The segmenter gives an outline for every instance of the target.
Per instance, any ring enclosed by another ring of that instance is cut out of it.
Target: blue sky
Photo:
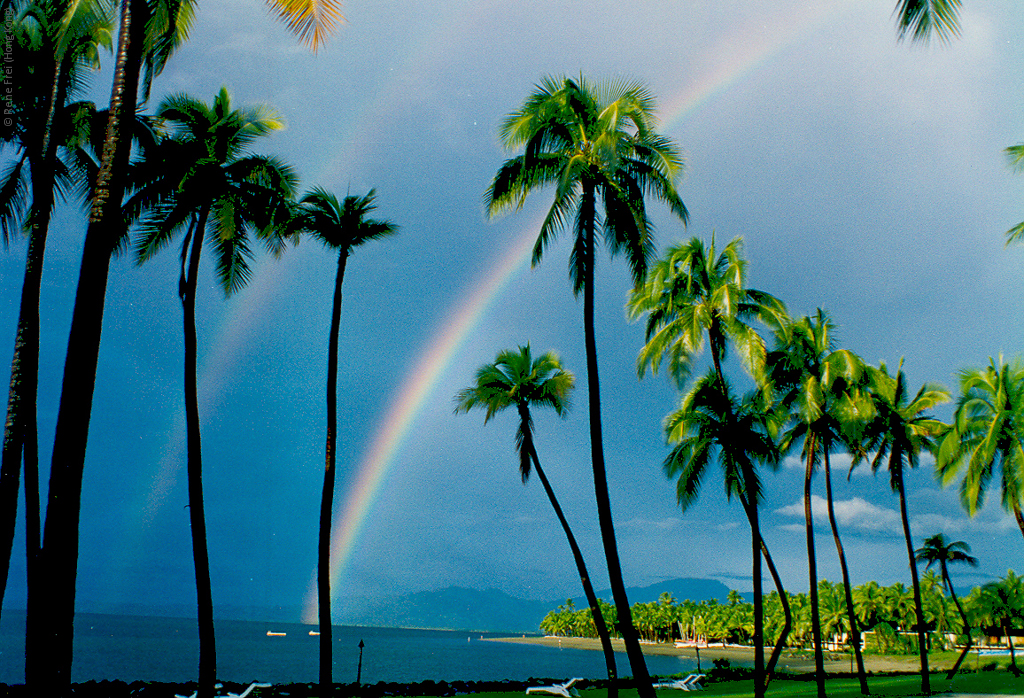
[[[294,164],[306,189],[320,185],[341,195],[378,189],[379,214],[402,226],[399,236],[359,249],[347,267],[341,343],[339,510],[373,441],[436,338],[450,332],[458,309],[514,242],[529,234],[550,198],[537,193],[520,213],[487,221],[481,195],[504,158],[496,127],[545,74],[640,78],[660,100],[663,131],[685,151],[688,169],[678,188],[692,215],[687,230],[654,206],[661,248],[687,237],[744,238],[751,285],[781,297],[796,316],[824,306],[838,323],[840,343],[872,362],[904,360],[909,379],[954,385],[958,369],[1020,354],[1024,248],[1004,248],[1003,232],[1024,218],[1024,179],[1007,169],[1001,149],[1024,139],[1020,78],[1024,64],[1019,10],[1011,0],[968,0],[962,11],[963,37],[947,46],[897,45],[889,0],[828,0],[812,10],[797,0],[699,3],[653,0],[629,6],[619,2],[347,2],[345,26],[316,56],[304,49],[254,0],[209,0],[201,5],[195,32],[154,85],[152,102],[179,90],[210,101],[223,84],[237,105],[271,104],[286,118],[287,128],[257,146]],[[392,458],[337,587],[339,596],[381,595],[461,585],[545,600],[579,594],[571,557],[538,482],[520,485],[512,449],[513,417],[453,416],[452,398],[497,351],[530,341],[535,350],[556,350],[581,379],[568,420],[536,414],[539,454],[584,548],[598,587],[605,586],[589,462],[581,305],[572,296],[567,276],[568,247],[562,239],[535,270],[519,269],[486,307],[437,379]],[[250,287],[225,301],[208,269],[199,296],[200,368],[206,492],[215,605],[300,606],[315,572],[317,510],[322,479],[325,366],[334,258],[309,240],[276,261],[260,258]],[[194,595],[184,476],[180,316],[173,251],[141,267],[124,257],[113,263],[85,478],[79,586],[80,604],[192,603]],[[643,328],[624,319],[627,268],[603,253],[598,264],[598,338],[612,503],[627,584],[638,586],[678,576],[717,578],[740,590],[750,590],[749,536],[740,510],[726,501],[719,478],[709,478],[698,504],[682,514],[660,466],[666,452],[660,422],[678,398],[663,376],[637,380],[634,366]],[[982,565],[959,575],[966,584],[987,581],[1015,566],[1024,548],[1020,532],[992,498],[974,520],[961,510],[955,489],[940,489],[927,463],[909,478],[911,522],[917,541],[938,531],[971,544]],[[853,581],[909,582],[895,499],[885,478],[855,471],[849,483],[837,478],[835,494]],[[65,212],[51,235],[44,284],[40,417],[43,464],[48,462],[84,222]],[[800,503],[802,471],[792,456],[768,482],[763,529],[790,589],[807,585]],[[13,339],[25,246],[21,241],[0,256],[0,337]],[[819,576],[840,578],[826,522],[820,516]],[[20,555],[5,606],[24,604]],[[110,86],[105,72],[93,84],[99,102]]]

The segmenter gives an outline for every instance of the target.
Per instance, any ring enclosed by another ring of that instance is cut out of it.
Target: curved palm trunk
[[[754,680],[755,698],[763,698],[768,682],[766,677],[764,657],[763,602],[761,558],[761,549],[764,545],[759,529],[759,522],[756,501],[750,501],[741,493],[740,500],[747,516],[751,531],[752,541],[752,562],[754,629],[753,637],[754,651]],[[721,366],[720,354],[721,350],[716,341],[716,333],[709,330],[709,342],[714,366],[722,393],[725,398],[726,419],[731,428],[733,421],[732,407],[726,392],[724,376]],[[745,482],[753,482],[754,474],[745,469],[744,476]],[[780,587],[780,595],[785,593]]]
[[[815,664],[815,677],[817,685],[817,698],[826,698],[825,687],[825,679],[820,622],[820,613],[813,527],[813,518],[811,504],[812,457],[816,444],[816,440],[811,434],[804,439],[811,439],[811,444],[805,446],[807,453],[804,487],[804,505],[806,545],[807,549],[812,632]]]
[[[765,541],[762,536],[761,541],[761,551],[780,597],[785,619],[783,628],[769,658],[765,668],[765,688],[766,690],[773,676],[774,669],[780,657],[788,637],[792,629],[792,615],[788,599],[779,574],[774,564]]]
[[[45,525],[36,581],[29,590],[26,642],[26,681],[31,685],[50,689],[51,696],[63,693],[70,686],[82,483],[111,252],[125,230],[119,210],[123,195],[130,148],[121,142],[126,136],[137,93],[142,55],[141,29],[146,25],[147,4],[142,0],[123,0],[113,85],[101,165],[94,191],[89,224],[87,228],[69,338],[51,465]]]
[[[762,574],[761,561],[762,556],[761,551],[763,544],[760,534],[758,514],[756,504],[747,502],[744,498],[741,498],[751,530],[752,562],[754,629],[753,635],[754,653],[754,698],[763,698],[767,687],[765,676],[764,653],[763,608]]]
[[[918,629],[919,652],[921,665],[922,685],[922,692],[926,694],[930,693],[930,684],[927,640],[925,628],[925,623],[918,576],[909,523],[902,471],[900,470],[896,480],[900,505],[900,511],[910,565],[911,575],[913,586],[915,607]],[[890,462],[890,473],[892,468],[894,464]]]
[[[39,302],[47,233],[54,201],[55,166],[57,142],[52,133],[56,110],[65,102],[70,74],[70,67],[66,60],[56,64],[53,84],[47,107],[47,119],[39,151],[41,160],[30,159],[32,175],[32,201],[28,223],[29,239],[16,337],[11,367],[11,377],[0,467],[0,509],[3,513],[0,532],[0,609],[5,595],[16,523],[19,474],[23,457],[25,466],[27,555],[28,577],[32,576],[38,555],[40,535],[39,524],[38,467],[36,421],[39,349]]]
[[[1022,534],[1024,537],[1024,514],[1021,509],[1021,508],[1017,502],[1014,502],[1013,508],[1013,512],[1015,519]]]
[[[839,534],[835,517],[830,474],[830,458],[828,448],[825,448],[823,457],[827,507],[829,522],[840,562],[847,613],[851,631],[851,642],[855,656],[858,673],[858,678],[862,695],[869,695],[869,691],[861,648],[861,637],[856,617],[845,553]]]
[[[534,467],[565,534],[572,553],[593,618],[597,634],[600,639],[605,659],[609,682],[608,689],[608,697],[614,698],[618,695],[617,670],[611,639],[579,547],[552,488],[541,466],[535,449],[531,442],[530,453]]]
[[[188,269],[182,293],[184,344],[184,386],[187,441],[187,472],[190,520],[196,581],[199,642],[199,697],[213,698],[216,679],[216,657],[212,591],[203,496],[201,438],[197,388],[197,335],[195,317],[195,300],[199,262],[207,219],[208,210],[204,208],[192,232],[191,248],[188,254]]]
[[[325,471],[320,514],[318,550],[318,586],[319,638],[320,659],[319,678],[322,693],[328,693],[333,682],[332,631],[330,573],[330,555],[333,502],[335,485],[337,401],[337,379],[340,323],[342,300],[342,287],[348,254],[347,248],[339,253],[338,267],[333,299],[331,325],[329,340],[327,378],[327,428],[325,454]]]
[[[617,612],[619,631],[624,641],[634,679],[641,698],[656,698],[640,645],[638,634],[633,624],[631,610],[623,582],[610,503],[603,449],[598,368],[594,323],[594,274],[595,192],[592,184],[586,184],[581,203],[580,218],[586,222],[583,256],[584,265],[584,322],[587,368],[590,433],[595,491],[599,522],[609,575],[609,580]]]
[[[964,633],[967,637],[967,641],[956,662],[947,674],[947,679],[953,679],[962,663],[972,646],[971,630],[969,622],[964,610],[956,594],[950,578],[945,560],[940,560],[941,568],[943,579],[957,608],[962,620]]]

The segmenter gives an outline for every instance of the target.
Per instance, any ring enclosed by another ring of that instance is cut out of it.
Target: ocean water
[[[455,680],[519,680],[568,677],[601,678],[606,676],[602,652],[485,641],[481,639],[503,634],[451,631],[337,626],[334,630],[334,679],[341,683],[356,681],[360,653],[358,643],[363,642],[361,681],[365,683]],[[195,619],[87,614],[76,615],[73,681],[104,680],[186,682],[197,677],[198,643]],[[317,681],[319,637],[308,635],[312,626],[297,624],[216,620],[218,679],[242,683],[256,681],[279,683]],[[0,621],[0,684],[24,683],[24,612],[5,610]],[[647,656],[649,672],[661,676],[690,671],[696,666],[692,659],[663,656]],[[619,676],[631,675],[625,653],[617,653]],[[287,633],[283,636],[267,636],[268,631]]]

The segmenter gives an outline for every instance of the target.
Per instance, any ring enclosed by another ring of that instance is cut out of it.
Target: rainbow
[[[515,276],[528,265],[536,235],[543,219],[539,219],[525,228],[515,243],[500,256],[466,297],[467,301],[445,318],[429,344],[430,348],[410,373],[370,448],[357,469],[357,479],[349,491],[340,515],[333,523],[335,531],[331,547],[331,571],[332,589],[338,589],[341,575],[352,555],[361,532],[384,478],[421,410],[427,402],[453,359],[479,322],[492,302]],[[318,618],[316,576],[315,571],[305,600],[302,621],[306,623],[316,623]]]
[[[340,589],[343,573],[352,556],[379,489],[417,418],[459,350],[492,304],[516,275],[526,268],[541,219],[524,229],[517,240],[484,274],[461,307],[445,319],[429,345],[429,349],[411,372],[391,407],[386,420],[357,469],[357,478],[335,520],[331,552],[332,589]],[[805,12],[801,16],[759,25],[757,30],[741,29],[723,40],[710,55],[729,56],[728,62],[708,69],[701,78],[666,102],[664,124],[667,131],[706,105],[711,99],[739,82],[786,48],[836,14],[837,9],[850,4],[847,0],[831,0]],[[304,605],[303,623],[317,622],[316,573],[314,569]]]

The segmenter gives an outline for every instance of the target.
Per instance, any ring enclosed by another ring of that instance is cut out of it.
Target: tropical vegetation
[[[783,647],[813,653],[817,696],[826,696],[824,654],[849,650],[857,662],[859,691],[869,693],[861,652],[918,654],[923,692],[930,693],[928,651],[961,648],[952,677],[973,645],[1007,643],[1016,670],[1014,637],[1024,632],[1024,582],[1013,570],[958,597],[949,566],[977,564],[967,544],[933,533],[914,549],[905,473],[932,457],[942,485],[958,483],[963,508],[974,517],[993,486],[1024,536],[1024,362],[990,358],[986,368],[963,370],[950,424],[932,412],[954,396],[937,384],[910,390],[901,361],[892,375],[884,363],[872,366],[836,340],[836,324],[825,310],[793,319],[780,298],[749,287],[741,237],[720,248],[697,237],[667,247],[659,259],[649,204],[659,203],[684,226],[689,214],[676,187],[685,168],[680,147],[657,130],[654,95],[641,81],[599,82],[580,77],[545,77],[499,127],[501,143],[511,156],[499,166],[484,196],[488,216],[521,209],[530,195],[545,190],[554,198],[538,228],[531,264],[538,265],[561,234],[571,238],[569,272],[573,294],[582,297],[590,453],[598,526],[613,599],[598,599],[578,543],[538,457],[532,410],[543,406],[566,418],[575,378],[552,352],[534,356],[529,343],[497,354],[456,397],[456,412],[484,409],[484,422],[512,407],[518,417],[514,443],[522,483],[536,472],[569,544],[587,603],[582,609],[569,599],[540,623],[546,634],[601,638],[613,696],[617,679],[611,637],[622,637],[640,696],[654,696],[639,641],[751,645],[754,654],[753,695],[764,696]],[[225,296],[239,291],[250,281],[255,243],[278,258],[289,241],[312,235],[337,256],[327,350],[324,474],[317,539],[321,691],[333,685],[330,551],[339,440],[338,414],[342,289],[349,258],[359,246],[395,234],[395,223],[368,218],[376,209],[376,191],[340,198],[318,187],[297,201],[298,176],[283,159],[251,153],[252,142],[281,128],[284,119],[268,106],[235,108],[225,87],[208,103],[184,92],[163,97],[152,115],[142,114],[157,76],[188,37],[198,8],[194,0],[16,0],[4,3],[12,55],[10,103],[0,133],[0,233],[5,244],[23,232],[29,240],[12,361],[0,474],[0,608],[6,588],[22,486],[28,559],[27,683],[39,694],[65,695],[71,680],[83,473],[111,257],[132,243],[138,263],[146,262],[181,234],[176,292],[182,311],[188,499],[199,631],[198,695],[212,697],[217,676],[213,599],[203,491],[196,304],[204,245]],[[751,602],[734,590],[725,601],[660,598],[655,603],[628,603],[608,487],[595,326],[597,248],[602,244],[629,267],[628,318],[646,323],[636,365],[640,378],[665,366],[679,397],[663,421],[666,454],[660,468],[675,482],[676,501],[684,511],[696,501],[711,470],[721,471],[727,499],[739,501],[750,530]],[[40,342],[40,291],[50,219],[57,205],[84,204],[89,212],[67,347],[45,506],[40,501],[37,410]],[[833,505],[832,455],[842,453],[887,473],[898,502],[912,585],[853,584]],[[796,452],[802,464],[808,592],[785,590],[760,523],[765,473]],[[959,0],[900,0],[895,11],[900,40],[958,36]],[[289,29],[315,51],[340,21],[338,0],[274,0],[270,5]],[[821,471],[842,580],[838,585],[817,577],[811,478]],[[84,76],[114,44],[118,31],[108,108],[81,100]],[[1024,144],[1005,149],[1012,168],[1024,170]],[[1024,240],[1024,222],[1006,232],[1007,242]],[[763,593],[763,562],[777,588]]]

